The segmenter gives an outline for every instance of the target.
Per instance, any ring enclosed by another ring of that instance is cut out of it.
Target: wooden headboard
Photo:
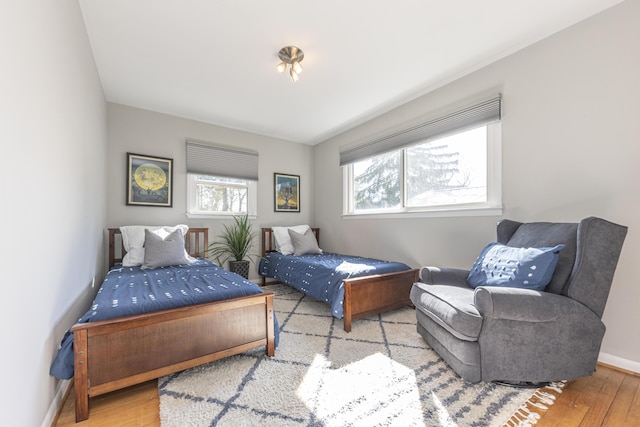
[[[208,228],[189,228],[189,229],[185,238],[185,248],[190,255],[197,258],[201,258],[205,256],[205,252],[208,247]],[[108,228],[109,244],[109,269],[117,263],[121,262],[126,252],[122,239],[121,233],[119,228]]]
[[[262,241],[261,245],[262,251],[262,256],[266,255],[267,253],[275,251],[275,241],[274,241],[272,228],[262,228]],[[319,245],[319,228],[315,228],[311,227],[311,229],[315,236]]]

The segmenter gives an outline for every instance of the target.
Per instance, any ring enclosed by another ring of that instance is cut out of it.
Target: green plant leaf
[[[250,253],[255,235],[249,220],[248,215],[234,216],[234,223],[230,225],[224,224],[224,230],[219,239],[209,244],[207,251],[209,259],[216,260],[221,267],[229,260],[241,261],[255,256]]]

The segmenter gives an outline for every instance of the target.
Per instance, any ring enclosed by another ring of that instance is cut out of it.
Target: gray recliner
[[[417,330],[431,347],[463,378],[471,382],[503,381],[513,383],[541,383],[589,376],[594,372],[605,328],[601,319],[625,236],[628,228],[593,216],[576,223],[555,223],[545,222],[523,223],[507,220],[500,221],[497,226],[497,241],[512,247],[548,247],[564,244],[551,280],[544,291],[508,287],[480,286],[474,289],[467,284],[468,270],[448,268],[422,267],[419,280],[411,289],[411,300],[416,305]]]

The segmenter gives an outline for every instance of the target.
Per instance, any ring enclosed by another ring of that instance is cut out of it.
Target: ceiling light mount
[[[286,46],[279,50],[278,56],[282,62],[277,66],[277,70],[282,74],[286,71],[287,65],[290,65],[290,69],[289,73],[292,81],[295,82],[299,79],[299,74],[301,74],[303,70],[300,63],[304,58],[304,52],[297,47],[293,46]]]

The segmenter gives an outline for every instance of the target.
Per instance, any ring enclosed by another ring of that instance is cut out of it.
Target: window
[[[215,145],[193,140],[187,140],[186,149],[187,171],[187,216],[191,218],[196,217],[230,216],[236,214],[247,214],[253,217],[257,216],[258,152],[241,150],[234,147]]]
[[[447,215],[476,214],[500,214],[501,204],[501,148],[500,97],[430,121],[387,137],[341,152],[341,163],[344,167],[344,215],[393,214],[441,215],[445,211]]]
[[[423,207],[485,203],[488,201],[487,162],[487,152],[488,130],[486,125],[478,128],[415,146],[406,149],[406,207]]]
[[[353,208],[349,210],[357,213],[357,211],[397,209],[401,207],[401,175],[402,151],[396,151],[375,156],[365,160],[352,164],[352,182]]]
[[[247,214],[254,217],[257,212],[257,182],[252,180],[211,176],[199,174],[187,174],[188,213],[193,216],[200,215],[220,215]]]

